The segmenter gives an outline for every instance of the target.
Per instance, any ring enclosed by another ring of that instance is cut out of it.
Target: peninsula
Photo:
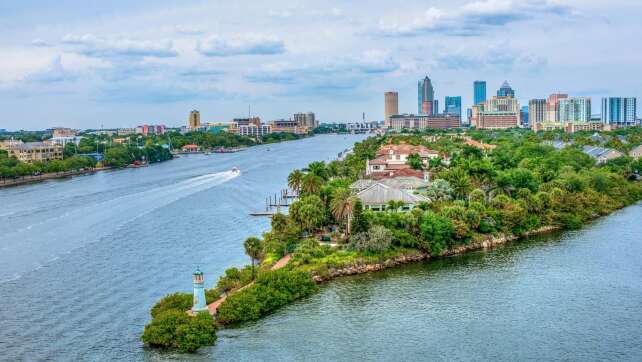
[[[639,180],[642,160],[629,152],[642,142],[642,128],[629,128],[601,134],[598,139],[585,131],[566,136],[558,132],[534,133],[522,130],[453,132],[432,130],[407,134],[401,133],[372,137],[354,145],[353,152],[341,160],[311,163],[305,169],[292,171],[287,180],[288,186],[300,196],[289,208],[287,215],[278,213],[272,217],[271,230],[260,237],[250,237],[243,243],[251,262],[247,267],[228,269],[213,288],[205,290],[205,302],[211,306],[192,311],[195,304],[192,294],[184,293],[171,294],[160,300],[151,310],[152,320],[145,328],[142,339],[147,345],[190,352],[215,342],[217,328],[258,319],[282,306],[316,292],[318,284],[336,277],[379,270],[407,262],[432,259],[489,247],[522,237],[554,230],[577,229],[587,222],[639,201],[642,197],[642,184]],[[595,152],[597,148],[608,151],[612,148],[617,157],[603,158],[604,152]],[[195,274],[195,281],[202,282],[202,274]]]

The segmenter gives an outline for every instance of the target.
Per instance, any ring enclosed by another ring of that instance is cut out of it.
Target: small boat
[[[241,171],[236,167],[232,167],[231,171],[235,173],[237,173]]]

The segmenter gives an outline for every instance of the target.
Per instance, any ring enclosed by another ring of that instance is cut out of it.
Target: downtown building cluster
[[[426,76],[418,82],[418,105],[417,114],[400,114],[398,104],[398,92],[385,92],[385,127],[393,130],[435,128],[454,128],[465,126],[483,129],[531,128],[536,131],[562,129],[567,132],[586,131],[598,131],[638,125],[636,97],[609,97],[601,99],[601,114],[592,115],[591,97],[576,97],[561,93],[552,94],[545,99],[530,99],[525,105],[521,106],[514,90],[507,81],[503,82],[494,96],[488,98],[486,81],[478,80],[473,82],[473,106],[467,110],[466,118],[462,118],[461,96],[445,96],[443,112],[439,113],[439,103],[435,96],[435,91],[430,78]]]
[[[260,117],[252,116],[245,118],[235,118],[230,122],[209,122],[205,124],[201,123],[199,110],[192,110],[189,115],[187,127],[182,127],[180,132],[201,131],[208,131],[216,133],[221,132],[226,132],[254,138],[259,138],[267,135],[271,133],[281,133],[308,134],[315,128],[319,126],[319,122],[316,118],[314,112],[303,112],[295,113],[291,119],[278,119],[265,123],[261,121]]]
[[[399,113],[398,100],[398,93],[393,91],[384,93],[385,112],[384,126],[395,130],[410,129],[439,128],[457,128],[461,126],[461,96],[447,96],[444,100],[444,112],[439,113],[439,103],[435,96],[435,92],[430,78],[427,76],[418,82],[418,97],[417,114]]]

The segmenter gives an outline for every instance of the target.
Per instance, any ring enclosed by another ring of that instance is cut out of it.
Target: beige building
[[[294,121],[301,127],[307,127],[311,129],[313,129],[319,126],[318,120],[316,120],[315,113],[311,112],[300,112],[294,114]]]
[[[471,125],[479,129],[502,129],[519,127],[520,123],[520,109],[518,100],[512,97],[501,97],[497,96],[472,107]]]
[[[270,122],[271,132],[276,133],[285,133],[304,134],[308,134],[311,130],[311,128],[307,126],[301,125],[297,122],[293,120],[283,119],[278,120],[274,120]]]
[[[77,133],[76,130],[69,128],[55,127],[57,128],[53,128],[52,136],[53,138],[72,137],[76,136]]]
[[[529,124],[532,128],[536,124],[540,123],[545,122],[546,118],[546,99],[532,99],[529,101],[528,116],[529,120]]]
[[[196,129],[201,127],[200,115],[199,111],[195,110],[192,110],[189,115],[188,124],[188,125],[190,129]]]
[[[29,142],[25,143],[21,141],[10,140],[8,141],[4,141],[0,143],[0,149],[6,150],[9,156],[17,158],[20,161],[28,163],[39,162],[46,162],[54,160],[61,160],[63,157],[63,147],[58,144],[52,144],[41,142]]]
[[[390,91],[384,93],[385,110],[384,111],[384,124],[386,128],[390,127],[390,118],[391,116],[399,114],[398,105],[398,92]]]

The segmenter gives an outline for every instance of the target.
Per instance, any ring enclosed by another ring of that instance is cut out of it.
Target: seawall
[[[465,245],[460,245],[446,250],[441,254],[437,256],[433,256],[426,252],[417,252],[415,251],[393,257],[379,263],[370,263],[356,264],[338,268],[329,268],[327,274],[323,275],[312,275],[313,280],[318,283],[322,283],[338,277],[373,272],[408,263],[428,260],[432,258],[438,258],[463,254],[471,251],[487,249],[512,241],[535,235],[544,234],[556,231],[563,229],[558,226],[545,226],[538,229],[527,232],[520,236],[508,234],[491,235],[481,240],[473,241]]]

